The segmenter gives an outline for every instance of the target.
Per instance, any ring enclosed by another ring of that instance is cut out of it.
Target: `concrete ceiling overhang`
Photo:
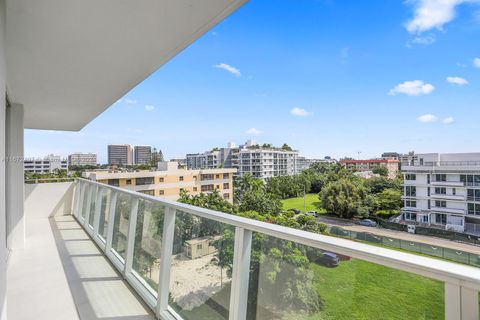
[[[7,0],[6,11],[7,90],[10,102],[23,104],[25,112],[25,127],[35,129],[66,130],[79,130],[148,76],[248,0]]]

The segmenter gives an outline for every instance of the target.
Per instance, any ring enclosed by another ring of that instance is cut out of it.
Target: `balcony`
[[[467,213],[465,209],[461,209],[453,208],[442,207],[432,206],[431,209],[432,211],[444,213],[448,213],[455,214],[464,215]]]
[[[465,185],[465,183],[461,181],[431,181],[431,185],[436,186],[441,186],[458,187],[464,187]]]
[[[465,201],[465,196],[463,195],[441,194],[443,193],[432,193],[431,196],[431,198],[438,199],[452,200],[459,201]]]
[[[311,233],[182,204],[86,180],[78,180],[70,183],[31,184],[26,186],[27,249],[13,252],[10,261],[8,303],[9,319],[30,319],[33,313],[37,319],[169,319],[292,319],[298,316],[317,318],[331,316],[336,319],[349,319],[375,312],[379,319],[396,315],[401,318],[406,312],[430,315],[430,319],[478,319],[478,293],[480,289],[480,273],[477,268],[373,246],[349,240]],[[324,251],[339,253],[343,260],[337,268],[328,268],[320,262]],[[296,291],[311,288],[308,295],[296,300]],[[364,306],[369,301],[381,309],[376,311]],[[428,299],[428,303],[417,304],[418,299]],[[420,284],[422,290],[411,291]],[[372,270],[371,275],[359,270]],[[405,294],[409,299],[397,299]]]

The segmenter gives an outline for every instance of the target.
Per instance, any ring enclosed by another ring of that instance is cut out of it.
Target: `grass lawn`
[[[444,288],[443,283],[409,273],[400,271],[360,260],[353,259],[349,261],[342,261],[337,268],[328,268],[315,264],[311,265],[315,275],[314,279],[317,290],[324,301],[324,307],[322,311],[306,318],[310,320],[341,319],[365,319],[373,320],[396,319],[400,320],[407,319],[419,320],[444,319]]]
[[[307,194],[306,197],[306,207],[307,211],[317,211],[321,214],[324,210],[320,207],[321,203],[318,197],[318,194]],[[284,200],[282,200],[283,208],[286,210],[296,208],[294,209],[298,209],[302,211],[304,210],[304,197],[302,196],[303,197],[292,198]]]

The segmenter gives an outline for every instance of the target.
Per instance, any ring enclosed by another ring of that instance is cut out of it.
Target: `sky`
[[[78,132],[25,130],[25,156],[36,157],[52,153],[64,156],[74,152],[96,152],[101,163],[106,162],[107,144],[151,145],[162,150],[167,159],[184,157],[186,153],[201,152],[233,142],[240,144],[249,139],[276,145],[288,144],[305,156],[316,159],[325,156],[373,158],[386,151],[407,152],[479,152],[480,88],[480,0],[416,0],[400,1],[370,0],[366,1],[306,0],[251,0],[179,54]]]

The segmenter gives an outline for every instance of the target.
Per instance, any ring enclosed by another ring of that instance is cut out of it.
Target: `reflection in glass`
[[[100,189],[101,194],[100,205],[100,214],[98,232],[99,236],[105,241],[106,239],[108,226],[108,222],[110,210],[110,204],[112,191],[110,189],[106,189],[102,188],[103,189]]]
[[[116,251],[124,260],[125,258],[126,249],[127,243],[128,229],[130,216],[132,207],[132,198],[127,194],[119,192],[117,196],[114,221],[112,243],[112,249]]]
[[[134,248],[132,269],[150,286],[152,292],[157,293],[160,268],[160,255],[165,207],[162,205],[148,200],[140,199],[138,208]]]
[[[89,226],[93,227],[93,223],[94,219],[96,204],[97,194],[98,186],[92,186],[91,189],[91,194],[90,209],[88,221]]]
[[[257,233],[253,233],[247,311],[247,319],[263,320],[268,319],[394,319],[444,319],[444,284],[424,277],[338,254],[313,248]]]
[[[205,319],[228,319],[229,311],[234,239],[234,229],[230,226],[208,219],[200,218],[184,212],[177,211],[175,226],[174,243],[171,272],[170,293],[170,305],[184,320]]]
[[[91,187],[87,184],[85,184],[85,185],[83,188],[83,194],[82,205],[81,216],[84,220],[85,219],[88,208],[88,195]]]

